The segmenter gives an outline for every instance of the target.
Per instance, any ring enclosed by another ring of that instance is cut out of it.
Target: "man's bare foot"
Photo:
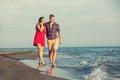
[[[52,64],[52,67],[56,67],[56,64]]]

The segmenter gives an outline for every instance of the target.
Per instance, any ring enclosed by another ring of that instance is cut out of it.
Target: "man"
[[[58,47],[58,35],[59,37],[60,41],[59,39],[61,45],[62,43],[62,35],[60,30],[59,23],[58,25],[55,21],[55,16],[52,14],[49,15],[49,19],[50,21],[46,23],[45,22],[46,30],[46,34],[48,46],[49,56],[50,62],[52,65],[52,67],[56,67],[55,63],[56,55]],[[58,33],[58,34],[57,35],[57,33]]]

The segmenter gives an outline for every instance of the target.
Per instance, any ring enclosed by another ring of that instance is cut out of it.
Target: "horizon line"
[[[120,47],[120,46],[59,46],[59,48],[66,47],[77,47],[86,48],[93,47],[94,49],[94,47],[98,48],[103,47]],[[37,48],[35,47],[2,47],[4,48],[1,47],[0,49],[11,48]],[[49,47],[44,47],[47,48]]]

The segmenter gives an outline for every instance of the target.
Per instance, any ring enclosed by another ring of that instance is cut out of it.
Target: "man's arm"
[[[60,32],[58,32],[59,37],[60,41],[60,44],[62,44],[62,33]]]

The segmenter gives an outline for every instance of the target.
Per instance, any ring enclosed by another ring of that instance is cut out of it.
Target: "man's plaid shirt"
[[[58,24],[54,22],[53,26],[50,28],[50,22],[46,22],[48,23],[45,23],[46,29],[46,35],[48,39],[48,40],[52,40],[57,38],[58,37],[57,34],[58,33],[60,32],[59,24]]]

